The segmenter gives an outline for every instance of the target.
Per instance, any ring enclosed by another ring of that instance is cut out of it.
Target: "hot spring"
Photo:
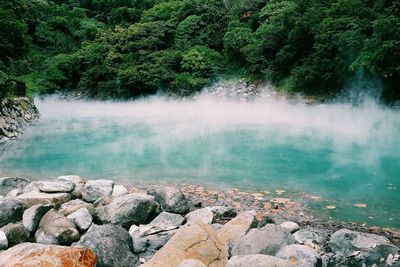
[[[42,117],[36,126],[28,128],[24,135],[0,148],[0,175],[44,179],[52,178],[65,174],[77,174],[86,178],[111,178],[122,183],[168,181],[174,183],[182,182],[223,187],[236,187],[243,190],[260,191],[282,188],[290,192],[304,192],[322,197],[323,202],[309,203],[319,215],[339,220],[365,222],[370,225],[400,227],[400,112],[380,106],[371,101],[365,101],[358,106],[342,103],[308,105],[301,101],[291,101],[274,97],[260,97],[252,101],[241,101],[216,98],[209,94],[203,94],[192,99],[172,100],[160,96],[128,102],[87,102],[81,101],[63,102],[55,98],[35,99]],[[323,207],[328,204],[336,205],[336,210],[327,210]],[[356,208],[355,203],[366,203],[366,208]]]

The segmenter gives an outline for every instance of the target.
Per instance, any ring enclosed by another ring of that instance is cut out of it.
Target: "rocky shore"
[[[39,113],[37,109],[34,104],[33,99],[26,97],[18,97],[11,99],[0,99],[0,144],[8,141],[11,139],[15,139],[18,135],[22,134],[24,129],[28,126],[33,124],[39,117]]]
[[[54,180],[30,181],[26,179],[5,177],[0,179],[0,252],[0,266],[144,266],[188,267],[201,266],[259,267],[278,266],[400,266],[400,250],[395,238],[390,240],[381,234],[373,234],[367,229],[356,229],[340,228],[326,224],[310,223],[313,217],[303,213],[301,205],[285,198],[276,197],[267,200],[262,192],[248,193],[233,189],[222,191],[209,190],[202,186],[190,185],[171,186],[162,184],[154,185],[119,185],[110,180],[85,180],[78,176],[61,176]]]

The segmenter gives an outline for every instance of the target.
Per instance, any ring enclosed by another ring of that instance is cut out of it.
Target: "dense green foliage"
[[[237,76],[270,81],[280,89],[316,95],[336,94],[362,73],[364,77],[381,81],[385,89],[384,96],[392,100],[400,97],[400,2],[392,0],[363,1],[359,0],[117,0],[11,0],[0,2],[0,87],[4,94],[7,82],[16,78],[24,81],[31,92],[47,93],[62,92],[78,92],[89,97],[104,98],[128,98],[159,92],[182,95],[188,95],[202,88],[220,76],[233,77]]]

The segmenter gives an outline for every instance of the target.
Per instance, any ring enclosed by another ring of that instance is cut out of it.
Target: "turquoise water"
[[[62,102],[53,99],[35,100],[42,116],[37,125],[28,129],[22,137],[0,148],[0,175],[5,176],[15,175],[37,179],[46,179],[65,174],[77,174],[87,178],[111,178],[124,182],[153,182],[158,180],[212,185],[219,187],[237,187],[244,190],[261,191],[283,188],[290,192],[304,192],[322,197],[322,202],[309,202],[321,216],[340,220],[365,222],[370,225],[400,227],[400,111],[383,108],[369,101],[358,107],[342,104],[307,105],[269,97],[248,103],[214,99],[208,96],[203,96],[193,100],[169,101],[160,97],[124,103]],[[336,210],[326,210],[325,205],[336,205]],[[357,203],[366,203],[366,208],[353,207]]]

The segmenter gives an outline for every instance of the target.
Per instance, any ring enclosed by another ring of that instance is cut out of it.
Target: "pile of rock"
[[[110,180],[84,180],[78,176],[62,176],[54,180],[44,181],[30,181],[19,178],[0,178],[0,251],[0,266],[145,266],[187,267],[202,266],[260,267],[271,266],[400,266],[399,248],[395,246],[385,237],[342,229],[329,236],[327,231],[310,228],[301,228],[297,223],[287,221],[278,225],[266,220],[256,219],[256,213],[252,211],[236,212],[235,209],[223,206],[207,207],[195,209],[190,197],[184,195],[177,186],[153,186],[141,189],[131,186],[116,185]]]
[[[18,97],[20,98],[8,99],[0,99],[0,144],[15,138],[22,133],[24,128],[33,123],[39,118],[39,113],[34,104],[33,99],[26,97]]]

